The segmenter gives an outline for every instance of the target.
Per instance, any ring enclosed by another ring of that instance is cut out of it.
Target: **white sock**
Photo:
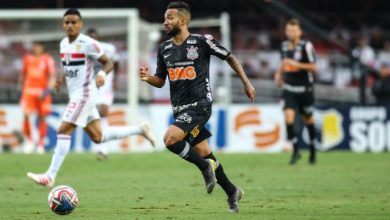
[[[112,126],[110,127],[102,128],[103,137],[102,142],[106,142],[112,140],[119,139],[133,135],[138,135],[143,133],[143,131],[141,127],[139,126]]]
[[[52,157],[51,163],[47,172],[50,178],[54,180],[56,177],[57,173],[63,162],[66,156],[69,151],[71,142],[71,136],[58,134],[57,137],[57,144]]]
[[[108,154],[108,150],[109,144],[108,146],[107,142],[103,142],[99,144],[98,143],[96,147],[97,151],[102,153],[106,155]],[[106,130],[109,126],[109,123],[107,117],[102,117],[100,120],[102,131]]]

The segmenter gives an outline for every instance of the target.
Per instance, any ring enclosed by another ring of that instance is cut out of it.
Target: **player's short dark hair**
[[[189,12],[191,12],[190,6],[186,3],[181,1],[176,1],[174,2],[170,2],[167,7],[167,9],[176,9],[181,10],[179,9],[185,10]]]
[[[191,10],[190,6],[186,3],[181,1],[176,1],[168,4],[167,9],[177,9],[179,13],[180,13],[188,18],[188,23],[191,19]]]
[[[70,8],[67,10],[66,11],[63,16],[64,17],[68,15],[76,15],[80,17],[81,18],[82,18],[81,14],[77,8]]]
[[[299,20],[295,18],[291,18],[291,19],[287,21],[287,25],[291,25],[301,27],[301,25]]]

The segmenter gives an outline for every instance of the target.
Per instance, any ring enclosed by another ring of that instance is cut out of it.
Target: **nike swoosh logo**
[[[170,54],[166,55],[165,54],[164,58],[167,58],[172,55]]]

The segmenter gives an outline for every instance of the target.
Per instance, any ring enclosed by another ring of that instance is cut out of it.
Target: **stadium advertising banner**
[[[227,144],[224,150],[230,152],[251,152],[255,151],[260,152],[266,152],[271,153],[280,152],[285,148],[286,144],[285,140],[286,138],[284,119],[280,106],[276,105],[264,105],[259,107],[244,105],[236,105],[228,108],[228,122]]]
[[[354,152],[379,152],[390,151],[390,109],[382,106],[341,106],[337,107],[331,106],[320,106],[315,114],[317,131],[319,131],[319,137],[322,143],[320,147],[323,150],[338,149],[349,149]]]
[[[246,105],[236,105],[229,107],[214,105],[211,118],[206,126],[214,135],[208,140],[213,150],[231,152],[280,152],[283,148],[285,135],[282,112],[278,105],[267,105],[258,107]],[[138,122],[145,121],[149,121],[158,140],[157,145],[157,150],[164,150],[163,136],[168,126],[174,122],[172,115],[172,111],[170,105],[149,105],[147,106],[140,106]],[[22,127],[22,112],[18,105],[10,105],[1,108],[1,119],[0,132],[2,136],[11,139],[14,135],[15,131],[21,131]],[[114,152],[149,152],[154,150],[149,143],[139,136],[133,137],[111,142],[109,151]],[[46,150],[53,150],[56,142],[56,128],[58,128],[61,122],[62,113],[65,107],[64,105],[54,105],[51,115],[47,117],[48,128],[48,136],[46,140]],[[71,149],[77,152],[92,151],[96,151],[96,146],[81,128],[77,128],[72,137]],[[111,126],[122,126],[129,125],[126,120],[129,113],[127,105],[115,105],[111,110],[108,118]],[[37,128],[37,123],[36,119],[32,119],[31,124]],[[37,138],[38,134],[35,130],[33,137]]]
[[[289,149],[290,145],[285,142],[286,134],[283,115],[279,105],[232,105],[228,106],[214,105],[212,115],[206,127],[214,134],[209,140],[212,150],[228,152],[262,152],[271,153],[284,151]],[[316,126],[320,150],[351,150],[355,152],[382,152],[390,149],[390,110],[382,107],[343,106],[339,107],[329,106],[319,106],[315,113]],[[164,150],[163,136],[168,126],[173,123],[172,111],[169,105],[148,105],[140,107],[138,122],[149,121],[158,139],[157,150]],[[11,143],[17,151],[21,151],[17,137],[22,128],[22,113],[18,105],[9,105],[0,108],[0,133],[2,142]],[[133,137],[111,142],[108,151],[113,152],[150,152],[154,150],[144,138],[139,136]],[[52,114],[46,119],[49,126],[46,142],[46,150],[53,150],[56,142],[56,130],[60,124],[64,105],[54,105]],[[81,128],[77,128],[72,137],[71,149],[76,152],[96,151],[96,146]],[[129,125],[127,121],[129,112],[127,105],[116,105],[110,109],[109,122],[111,126],[122,126]],[[304,146],[307,139],[307,132],[305,128],[300,142]],[[37,128],[37,121],[32,117],[31,124]],[[33,137],[38,138],[37,129],[33,129]]]

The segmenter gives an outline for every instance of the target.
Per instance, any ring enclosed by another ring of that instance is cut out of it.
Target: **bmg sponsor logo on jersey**
[[[197,74],[193,66],[188,66],[186,67],[180,67],[172,68],[168,68],[169,79],[172,81],[183,80],[192,80],[196,78]]]

